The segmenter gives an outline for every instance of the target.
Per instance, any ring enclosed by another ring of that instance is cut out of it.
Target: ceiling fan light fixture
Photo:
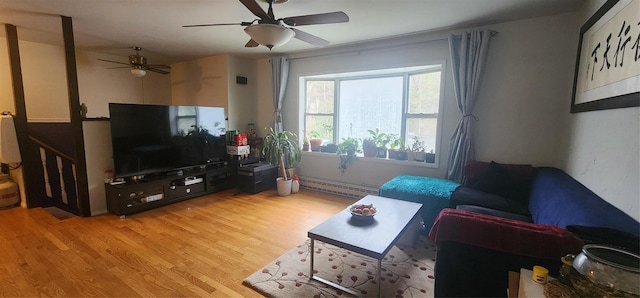
[[[132,68],[130,71],[133,76],[138,77],[142,77],[146,75],[146,71],[144,69],[140,68]]]
[[[281,46],[285,44],[295,36],[295,32],[291,29],[281,25],[271,24],[255,24],[245,28],[244,31],[256,42],[269,48]]]

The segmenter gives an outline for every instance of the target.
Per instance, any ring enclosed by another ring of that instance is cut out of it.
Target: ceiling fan
[[[182,27],[200,27],[211,26],[240,25],[247,28],[243,29],[251,38],[245,45],[245,47],[256,47],[259,45],[264,45],[270,49],[285,44],[293,37],[319,47],[324,47],[331,42],[300,30],[294,27],[308,25],[339,23],[348,22],[349,18],[346,13],[341,11],[317,14],[288,17],[276,19],[273,12],[272,3],[284,2],[280,0],[265,0],[268,4],[268,12],[265,12],[263,8],[254,0],[238,0],[245,6],[256,16],[260,18],[249,22],[232,23],[187,25]]]
[[[153,64],[147,64],[147,60],[146,57],[140,55],[139,53],[142,49],[139,47],[132,47],[132,49],[136,51],[136,55],[129,55],[129,63],[126,63],[108,60],[102,59],[97,60],[113,63],[121,64],[126,66],[116,67],[112,67],[108,69],[129,68],[131,69],[131,74],[137,77],[142,77],[146,75],[146,71],[150,71],[162,74],[167,74],[171,73],[167,70],[171,68],[171,67],[167,65]]]

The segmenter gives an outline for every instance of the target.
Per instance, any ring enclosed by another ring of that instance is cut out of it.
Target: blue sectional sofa
[[[501,297],[507,294],[508,272],[540,265],[547,267],[552,275],[557,275],[561,263],[560,258],[569,253],[577,254],[585,243],[597,243],[613,245],[638,253],[640,226],[638,221],[604,200],[560,169],[548,167],[533,167],[525,165],[505,165],[483,162],[475,162],[467,166],[465,173],[469,173],[463,184],[452,195],[449,208],[442,210],[428,234],[438,247],[435,272],[435,297]]]

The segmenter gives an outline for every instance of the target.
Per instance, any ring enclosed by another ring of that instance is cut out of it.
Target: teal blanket
[[[391,191],[399,191],[407,194],[420,195],[426,195],[435,198],[443,198],[448,199],[453,192],[460,184],[453,181],[435,178],[407,175],[400,175],[385,183],[381,188],[382,190]]]
[[[415,202],[423,204],[421,214],[424,222],[425,228],[429,229],[442,209],[449,207],[449,200],[452,193],[461,185],[457,182],[443,179],[419,176],[407,175],[400,175],[380,186],[379,196]]]

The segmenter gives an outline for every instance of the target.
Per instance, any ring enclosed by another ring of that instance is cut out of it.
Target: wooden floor
[[[274,259],[306,240],[308,230],[352,204],[356,200],[304,190],[297,194],[281,198],[274,190],[252,195],[240,194],[234,196],[234,191],[230,190],[192,199],[121,218],[108,214],[87,218],[75,218],[59,220],[40,208],[24,209],[19,207],[0,211],[0,296],[128,296],[176,296],[255,297],[260,295],[241,284],[242,280]]]

